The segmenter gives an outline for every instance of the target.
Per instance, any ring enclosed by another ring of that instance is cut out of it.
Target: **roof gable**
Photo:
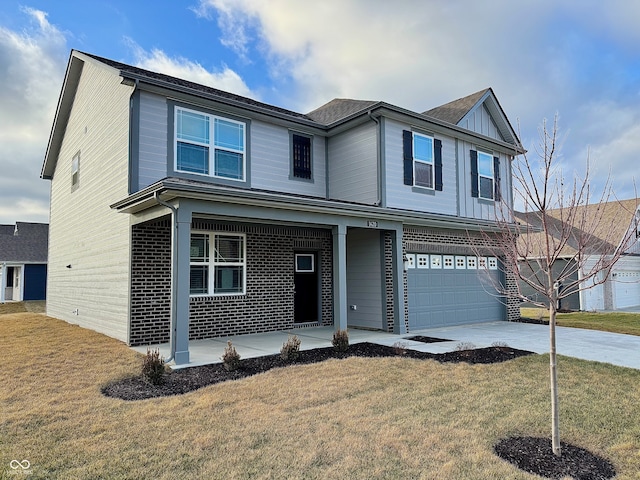
[[[470,121],[477,113],[481,114],[483,109],[485,109],[500,136],[503,141],[516,145],[520,145],[520,142],[515,132],[498,101],[492,89],[488,88],[423,112],[423,114],[479,133],[485,133],[472,126],[475,122]]]

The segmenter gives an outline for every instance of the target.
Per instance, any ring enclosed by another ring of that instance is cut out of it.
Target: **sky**
[[[482,0],[324,0],[317,2],[294,0],[22,0],[3,0],[0,6],[0,224],[48,221],[50,182],[39,177],[70,51],[75,49],[155,71],[184,78],[305,114],[334,98],[381,100],[419,113],[491,86],[530,156],[535,154],[542,122],[558,118],[560,145],[558,168],[565,178],[584,177],[589,159],[589,176],[595,193],[609,177],[618,199],[634,198],[640,170],[640,38],[640,0]]]

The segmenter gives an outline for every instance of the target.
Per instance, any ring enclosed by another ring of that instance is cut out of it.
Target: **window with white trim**
[[[77,189],[79,182],[79,169],[80,155],[80,151],[74,155],[72,159],[71,172],[71,184],[72,190]]]
[[[430,268],[433,269],[441,269],[442,267],[442,256],[440,255],[430,255]]]
[[[477,269],[477,257],[473,256],[468,256],[467,259],[467,268],[470,269]]]
[[[429,268],[429,255],[425,254],[418,254],[417,257],[417,262],[418,268]]]
[[[477,151],[478,165],[478,184],[479,198],[494,200],[494,163],[493,156],[481,151]]]
[[[453,269],[454,267],[454,256],[448,255],[444,255],[443,258],[443,268],[446,269]]]
[[[191,236],[190,255],[190,295],[221,295],[244,294],[246,283],[246,246],[245,235],[214,232],[193,232]]]
[[[458,269],[466,269],[466,257],[464,256],[456,256],[455,259],[455,268]]]
[[[413,150],[414,172],[414,185],[420,187],[434,189],[434,157],[433,138],[428,136],[413,132]]]
[[[246,160],[245,143],[245,124],[237,121],[180,107],[175,107],[175,171],[180,172],[204,175],[220,178],[243,181],[245,177]]]

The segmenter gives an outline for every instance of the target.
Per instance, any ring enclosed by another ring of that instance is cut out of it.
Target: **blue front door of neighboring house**
[[[317,252],[295,252],[294,273],[294,322],[299,323],[318,322],[318,309],[319,285],[317,263]]]

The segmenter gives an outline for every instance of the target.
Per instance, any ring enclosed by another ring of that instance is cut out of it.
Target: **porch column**
[[[334,326],[335,330],[347,330],[347,287],[346,272],[347,268],[346,255],[346,225],[338,225],[333,227],[333,282]]]
[[[392,235],[393,275],[394,317],[394,334],[405,334],[407,331],[405,320],[405,295],[404,274],[403,233],[402,225],[394,230]]]
[[[191,210],[180,207],[175,215],[176,229],[174,236],[176,243],[175,250],[174,268],[175,316],[174,334],[175,350],[174,360],[176,365],[189,363],[189,323],[190,307],[189,303],[190,293],[190,256]]]

